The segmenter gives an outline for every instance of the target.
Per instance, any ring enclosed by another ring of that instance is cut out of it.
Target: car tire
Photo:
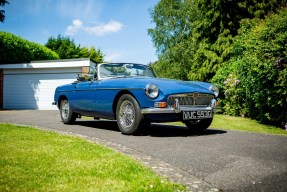
[[[186,126],[191,130],[189,131],[196,132],[201,132],[205,130],[211,125],[213,118],[209,118],[211,119],[203,119],[195,121],[186,121],[184,122]]]
[[[70,105],[68,100],[65,99],[61,101],[60,106],[60,113],[62,121],[65,124],[71,124],[75,122],[77,115],[78,114],[76,114],[71,110]]]
[[[144,118],[141,112],[140,106],[134,97],[128,94],[123,94],[120,98],[117,104],[116,113],[116,117],[118,126],[122,134],[131,135],[135,135],[141,132],[142,127],[144,123]]]

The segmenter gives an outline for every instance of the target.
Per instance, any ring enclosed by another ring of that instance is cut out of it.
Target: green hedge
[[[21,63],[39,60],[50,60],[59,59],[59,56],[57,54],[46,47],[36,43],[32,42],[31,42],[20,37],[7,32],[0,31],[0,64],[17,63]]]
[[[249,117],[256,119],[265,124],[271,124],[282,127],[287,123],[287,32],[287,10],[282,10],[277,14],[273,14],[269,16],[264,20],[255,19],[251,20],[242,20],[239,35],[235,38],[234,49],[234,55],[217,73],[213,78],[213,82],[220,86],[221,92],[221,105],[224,113],[232,115],[237,115]]]

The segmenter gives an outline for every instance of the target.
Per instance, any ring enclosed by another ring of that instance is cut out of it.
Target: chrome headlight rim
[[[217,98],[219,94],[219,90],[217,86],[213,85],[212,84],[209,88],[209,90],[213,92],[214,93]]]
[[[145,90],[145,94],[146,94],[148,98],[152,99],[156,99],[158,97],[159,93],[159,89],[157,85],[152,83],[150,83],[146,85]]]

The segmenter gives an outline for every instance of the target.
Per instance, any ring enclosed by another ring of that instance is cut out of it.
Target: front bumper
[[[141,110],[141,113],[144,114],[174,114],[181,113],[183,111],[211,111],[216,112],[216,109],[215,109],[211,107],[182,107],[179,109],[177,109],[170,107],[166,108],[146,108]]]
[[[217,101],[214,99],[211,100],[210,106],[206,107],[194,106],[180,106],[177,100],[173,107],[159,108],[145,108],[141,110],[141,113],[144,114],[177,114],[182,112],[183,111],[209,111],[216,112],[217,108]]]

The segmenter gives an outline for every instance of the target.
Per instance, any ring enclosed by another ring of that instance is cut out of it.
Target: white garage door
[[[76,80],[77,73],[55,74],[32,74],[34,73],[26,74],[4,74],[4,82],[3,91],[4,89],[3,98],[3,105],[4,109],[30,109],[51,110],[55,110],[58,108],[52,105],[54,94],[55,88],[60,85],[67,84],[72,82]]]

